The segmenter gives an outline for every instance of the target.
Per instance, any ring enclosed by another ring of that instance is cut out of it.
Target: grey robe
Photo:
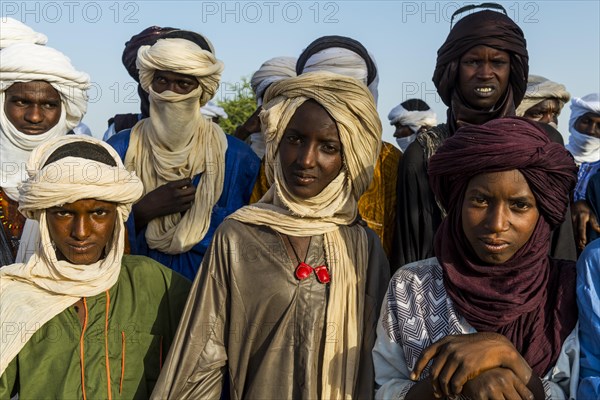
[[[153,399],[219,399],[225,382],[232,399],[314,399],[320,398],[321,384],[322,358],[326,340],[335,340],[338,326],[325,326],[329,287],[318,282],[314,274],[302,281],[297,280],[294,274],[296,263],[290,259],[281,236],[268,227],[251,225],[228,219],[217,230],[194,283],[176,336],[152,396]],[[369,264],[367,272],[363,340],[358,377],[354,398],[372,398],[374,393],[374,376],[371,350],[374,344],[377,319],[390,276],[388,262],[378,237],[366,227],[369,244]],[[313,267],[325,264],[323,236],[313,236],[309,249],[306,262]],[[335,270],[330,274],[335,280]],[[228,382],[223,381],[228,374]]]

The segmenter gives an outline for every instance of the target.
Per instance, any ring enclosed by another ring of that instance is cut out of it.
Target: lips
[[[38,135],[46,132],[47,130],[46,128],[42,127],[22,127],[20,130],[21,132],[32,135]]]
[[[482,86],[474,88],[474,92],[476,96],[485,98],[493,96],[497,89],[493,86]]]
[[[80,254],[84,254],[88,252],[95,247],[95,244],[91,243],[70,243],[72,244],[68,244],[69,249],[74,253]]]
[[[492,253],[501,253],[509,247],[510,243],[504,240],[485,238],[481,238],[479,239],[483,246],[486,251]]]
[[[316,176],[304,173],[294,173],[293,176],[297,184],[303,185],[307,185],[313,183],[317,180]]]

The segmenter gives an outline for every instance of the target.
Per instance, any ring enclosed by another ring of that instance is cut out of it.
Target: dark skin
[[[28,135],[39,135],[44,133],[51,129],[59,122],[61,113],[61,97],[57,90],[47,82],[43,81],[31,81],[29,82],[17,82],[10,86],[5,92],[5,105],[4,110],[7,118],[14,126],[17,130]]]
[[[237,127],[233,135],[237,138],[244,141],[248,138],[250,134],[261,131],[261,125],[259,115],[262,110],[262,106],[259,106],[253,114],[241,125]]]
[[[528,119],[548,124],[551,123],[558,124],[558,117],[560,114],[562,108],[560,102],[556,99],[547,99],[542,101],[530,108],[525,112],[523,116]]]
[[[306,199],[316,196],[337,177],[342,167],[342,147],[336,123],[322,106],[313,101],[307,101],[300,106],[290,120],[279,145],[279,154],[285,181],[291,193],[298,197]],[[310,242],[310,237],[303,237],[285,236],[284,243],[291,260],[297,260],[294,249],[299,258],[298,263],[305,260]]]
[[[148,193],[137,203],[133,207],[133,213],[135,221],[135,225],[138,232],[144,229],[150,221],[156,218],[177,213],[184,213],[192,207],[195,196],[196,188],[192,183],[191,178],[185,178],[175,181],[169,182],[159,187]],[[153,80],[152,87],[157,93],[161,93],[167,90],[180,94],[187,94],[196,89],[199,84],[198,80],[193,76],[178,73],[170,71],[155,71]]]

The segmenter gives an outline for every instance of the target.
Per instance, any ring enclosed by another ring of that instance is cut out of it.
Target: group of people
[[[436,399],[440,398],[509,399],[599,399],[600,393],[600,241],[592,241],[600,232],[600,94],[572,98],[563,85],[529,73],[525,35],[500,6],[488,3],[456,22],[439,50],[433,81],[448,110],[444,124],[420,98],[404,101],[388,113],[398,147],[383,141],[377,105],[379,75],[375,58],[360,42],[344,36],[325,36],[312,41],[298,57],[275,57],[264,62],[250,79],[258,109],[234,132],[225,133],[212,118],[226,115],[209,101],[215,96],[224,66],[206,36],[177,28],[149,27],[126,42],[122,62],[138,86],[142,112],[113,116],[103,141],[81,134],[90,77],[74,68],[67,57],[46,45],[48,38],[15,20],[3,19],[0,34],[0,220],[0,397],[85,399],[324,398]],[[566,147],[556,127],[560,110],[571,100],[570,140]]]

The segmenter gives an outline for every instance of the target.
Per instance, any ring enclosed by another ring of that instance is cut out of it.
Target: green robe
[[[140,256],[124,256],[118,282],[106,292],[85,299],[87,310],[87,321],[83,326],[73,306],[69,307],[42,326],[32,337],[9,365],[0,379],[0,399],[9,399],[12,394],[19,393],[19,400],[37,399],[83,399],[82,381],[84,381],[86,399],[108,399],[110,389],[112,399],[145,399],[149,398],[177,328],[191,284],[188,280],[151,259]],[[104,327],[108,316],[108,330]],[[105,367],[107,354],[109,367]],[[110,386],[108,382],[108,371],[110,371]]]

